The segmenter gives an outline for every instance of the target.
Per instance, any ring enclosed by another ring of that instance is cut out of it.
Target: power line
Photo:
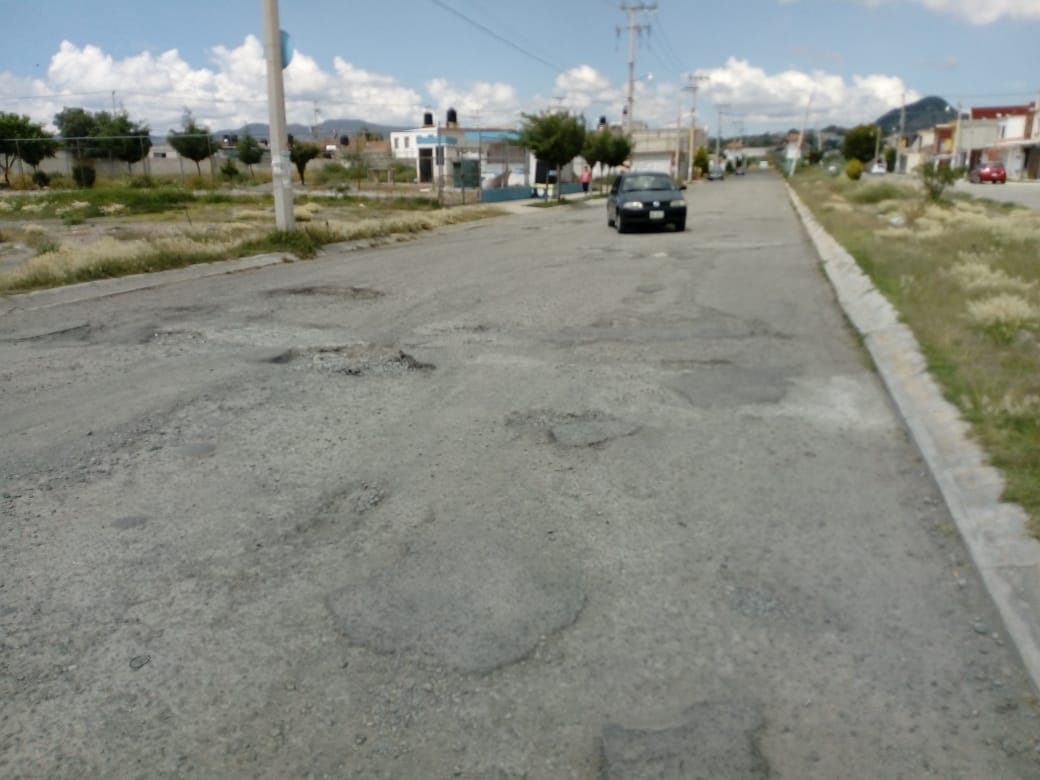
[[[476,20],[449,6],[441,0],[429,0],[435,5],[439,7],[507,46],[526,57],[535,61],[553,70],[554,75],[562,72],[566,69],[557,64],[541,57],[513,42]]]
[[[664,53],[671,62],[671,66],[680,72],[689,70],[675,48],[672,44],[667,32],[668,28],[668,24],[660,24],[660,29],[659,36],[662,42]]]
[[[517,23],[504,20],[493,12],[488,9],[485,4],[474,0],[469,0],[470,4],[476,6],[486,18],[494,22],[497,29],[500,30],[504,28],[510,30],[515,43],[540,56],[545,57],[545,51],[538,46],[536,41],[533,41],[526,37],[516,29]],[[524,11],[523,6],[519,5],[512,5],[507,7],[517,10]]]

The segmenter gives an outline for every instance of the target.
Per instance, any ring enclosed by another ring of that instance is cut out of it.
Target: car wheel
[[[685,219],[675,222],[674,224],[676,232],[684,232],[686,228],[686,223]]]
[[[623,233],[627,232],[627,225],[625,225],[622,215],[619,210],[615,215],[615,226],[618,233]]]

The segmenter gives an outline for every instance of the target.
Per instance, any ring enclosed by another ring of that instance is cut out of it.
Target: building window
[[[394,140],[394,149],[398,149],[399,147],[399,138],[395,137]]]
[[[405,136],[404,141],[404,146],[407,150],[409,147],[410,137]]]

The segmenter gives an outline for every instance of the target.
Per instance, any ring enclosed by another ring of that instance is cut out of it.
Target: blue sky
[[[1040,0],[734,0],[710,3],[702,0],[657,0],[657,10],[638,14],[635,119],[657,127],[691,122],[692,94],[682,89],[692,74],[698,76],[697,124],[715,126],[722,106],[725,133],[797,127],[811,98],[810,124],[852,124],[873,119],[907,99],[936,94],[966,106],[1026,103],[1040,93]],[[317,118],[360,118],[372,122],[414,127],[427,107],[441,117],[448,106],[455,107],[465,125],[513,126],[522,113],[559,107],[619,122],[626,92],[628,42],[621,0],[389,0],[379,3],[280,0],[281,26],[291,33],[297,55],[286,72],[288,120],[308,124]],[[64,105],[93,110],[121,108],[159,133],[178,126],[185,108],[214,130],[267,119],[261,0],[134,0],[0,0],[0,14],[7,32],[0,54],[0,109],[48,123]]]

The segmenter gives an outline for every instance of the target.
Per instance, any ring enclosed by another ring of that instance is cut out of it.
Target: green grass
[[[61,244],[52,233],[34,224],[21,229],[26,243],[35,248],[38,254],[23,267],[0,275],[0,292],[19,292],[126,275],[168,270],[195,264],[281,251],[303,259],[312,258],[327,244],[350,241],[403,238],[444,225],[474,220],[502,213],[495,209],[480,206],[463,209],[430,208],[428,199],[415,198],[358,200],[327,199],[316,203],[320,217],[300,218],[296,231],[270,231],[267,213],[258,212],[264,224],[251,228],[249,223],[226,223],[226,214],[215,214],[213,208],[197,208],[211,203],[218,209],[230,199],[216,193],[194,197],[190,202],[211,221],[184,231],[155,231],[154,224],[172,215],[170,211],[158,213],[148,223],[138,224],[132,216],[128,221],[133,227],[120,224],[107,228],[104,241]],[[186,208],[188,201],[168,200],[173,216],[178,217],[177,207]],[[153,208],[155,201],[133,201],[133,209]],[[73,214],[97,207],[90,203],[80,206]],[[295,204],[301,208],[306,203],[299,199]],[[237,206],[242,202],[237,198],[230,201]],[[128,207],[119,213],[125,218]]]
[[[934,378],[971,427],[972,434],[1005,477],[1004,500],[1020,504],[1029,514],[1031,532],[1040,538],[1040,267],[1035,250],[1040,243],[1040,213],[948,192],[940,205],[929,204],[922,189],[889,182],[856,182],[806,171],[790,180],[799,195],[833,237],[847,249],[914,333]],[[892,224],[895,215],[902,215],[902,223]],[[878,209],[880,202],[892,208]]]

